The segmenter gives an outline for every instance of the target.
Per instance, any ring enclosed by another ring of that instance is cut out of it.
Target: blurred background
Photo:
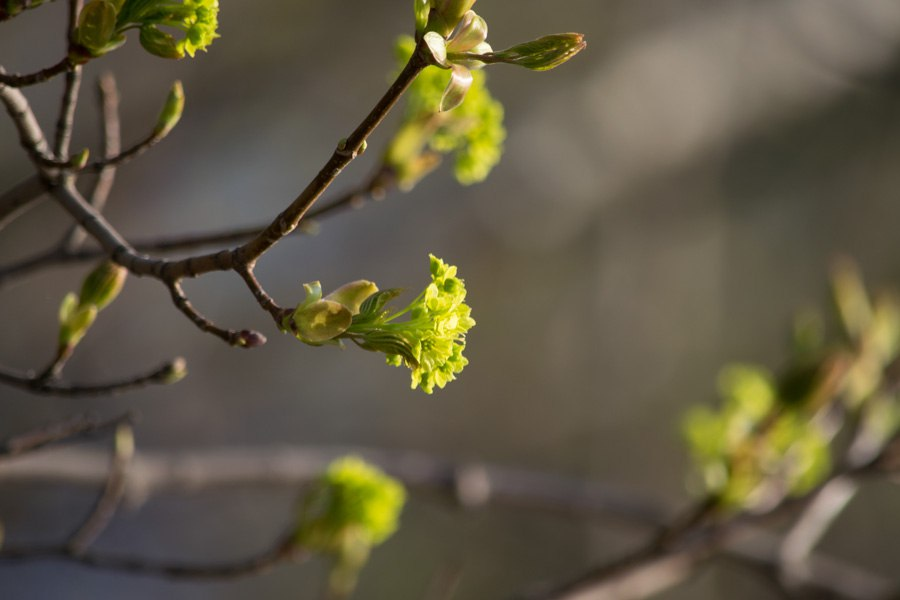
[[[460,267],[477,322],[465,349],[471,363],[457,381],[432,396],[408,390],[408,373],[358,349],[310,348],[278,334],[234,275],[216,274],[185,284],[194,305],[226,327],[259,329],[270,343],[249,353],[229,348],[186,323],[157,281],[130,279],[119,301],[104,312],[65,371],[68,381],[100,381],[144,371],[178,354],[186,357],[191,375],[175,387],[151,388],[114,399],[66,400],[0,389],[0,437],[87,409],[110,415],[129,409],[139,410],[138,449],[168,450],[280,445],[361,445],[527,468],[613,484],[676,508],[688,504],[688,461],[677,426],[688,405],[715,401],[715,373],[728,361],[758,362],[775,369],[786,355],[790,318],[799,308],[827,305],[827,266],[840,253],[856,258],[873,287],[897,287],[900,277],[900,4],[895,0],[592,0],[483,2],[475,7],[489,22],[494,49],[561,30],[586,33],[587,51],[557,70],[540,74],[503,66],[489,69],[490,89],[506,106],[508,135],[504,159],[484,184],[460,188],[445,165],[411,191],[322,222],[320,235],[286,240],[263,258],[256,274],[284,306],[302,299],[301,283],[319,278],[326,290],[358,277],[415,291],[427,282],[429,251]],[[172,62],[149,56],[132,37],[124,48],[87,66],[73,148],[97,144],[99,124],[91,87],[102,69],[119,77],[124,144],[139,140],[151,128],[172,80],[182,79],[188,100],[182,122],[163,144],[120,171],[106,216],[128,238],[209,231],[267,221],[293,198],[386,89],[394,38],[413,26],[409,0],[358,2],[226,0],[220,5],[221,39],[197,59]],[[361,579],[357,598],[425,598],[437,578],[459,574],[456,598],[495,598],[571,575],[643,539],[630,530],[505,509],[460,510],[413,496],[396,536],[375,552]],[[297,491],[239,490],[154,496],[138,511],[124,512],[96,544],[98,549],[185,560],[242,557],[264,548],[290,518]],[[320,592],[325,566],[317,563],[233,583],[181,583],[119,575],[50,562],[0,567],[0,591],[8,598],[316,598]],[[5,288],[0,296],[1,363],[21,370],[43,366],[51,357],[59,302],[83,278],[84,268],[53,268]],[[897,573],[900,491],[885,484],[866,487],[826,538],[823,549],[883,574]],[[2,484],[0,511],[10,542],[58,541],[90,507],[95,490]],[[64,2],[56,2],[0,25],[0,65],[24,73],[56,62],[63,51]],[[779,597],[752,574],[723,563],[659,597],[670,599]],[[0,258],[5,263],[55,243],[68,221],[51,201],[2,231]],[[31,173],[8,120],[0,119],[0,190]],[[393,117],[370,140],[368,153],[346,170],[325,200],[367,178],[396,121]],[[53,126],[61,81],[26,90],[47,131]]]

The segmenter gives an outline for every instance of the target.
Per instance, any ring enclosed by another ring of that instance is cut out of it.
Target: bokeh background
[[[685,485],[688,463],[677,429],[686,406],[715,400],[714,375],[728,361],[755,361],[774,368],[785,355],[791,314],[806,306],[826,306],[828,264],[839,253],[854,256],[875,288],[900,284],[900,4],[895,0],[590,0],[482,2],[475,7],[488,20],[495,49],[556,31],[584,31],[590,46],[574,61],[545,74],[498,66],[489,71],[491,89],[507,108],[506,156],[485,184],[460,188],[446,166],[408,192],[322,222],[320,235],[281,242],[258,266],[259,278],[283,305],[300,300],[302,282],[319,279],[327,289],[364,276],[386,287],[419,288],[426,280],[429,251],[460,267],[478,323],[466,346],[470,364],[457,382],[430,397],[408,390],[408,374],[361,350],[306,347],[276,333],[235,276],[215,274],[185,286],[195,306],[226,326],[261,329],[270,343],[250,353],[231,349],[187,324],[156,281],[130,280],[120,300],[104,312],[65,372],[72,381],[98,381],[145,370],[177,354],[187,357],[191,376],[175,387],[147,389],[120,398],[83,401],[38,397],[0,388],[0,435],[6,436],[85,409],[113,415],[127,408],[141,412],[138,448],[168,450],[246,446],[345,444],[423,451],[452,459],[485,461],[607,482],[677,507],[690,501]],[[409,0],[358,2],[225,0],[221,8],[221,39],[197,59],[171,62],[148,56],[132,38],[123,49],[88,66],[74,147],[97,143],[98,122],[90,87],[101,69],[118,74],[125,144],[148,132],[173,78],[183,79],[188,103],[182,122],[164,143],[121,171],[106,214],[127,237],[207,231],[265,221],[288,203],[385,90],[395,36],[411,29]],[[640,540],[624,529],[501,509],[462,510],[414,497],[404,512],[401,532],[375,553],[360,582],[357,598],[425,598],[437,578],[459,574],[456,598],[495,598],[571,574]],[[263,548],[291,516],[296,491],[237,489],[228,492],[163,495],[118,518],[97,544],[100,549],[184,560],[241,557]],[[0,567],[0,596],[11,598],[316,598],[322,589],[323,564],[278,569],[273,575],[224,584],[177,583],[98,572],[56,562]],[[0,361],[13,368],[38,368],[51,357],[58,301],[84,276],[80,268],[54,268],[4,289],[0,297]],[[886,484],[867,487],[829,533],[823,549],[885,574],[897,573],[900,492]],[[1,485],[0,514],[10,541],[57,541],[90,507],[95,491],[45,485]],[[58,2],[0,25],[0,65],[28,72],[59,59],[65,6]],[[669,599],[778,597],[752,574],[723,563],[661,596]],[[8,262],[54,242],[67,224],[60,210],[48,201],[2,232],[0,258]],[[0,118],[0,188],[6,189],[30,172],[9,122]],[[396,119],[389,120],[331,191],[338,194],[369,175]],[[59,98],[59,82],[26,90],[48,130]]]

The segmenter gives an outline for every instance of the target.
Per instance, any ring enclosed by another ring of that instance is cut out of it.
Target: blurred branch
[[[99,569],[125,572],[133,574],[181,579],[196,579],[225,580],[266,573],[279,564],[289,561],[297,563],[309,559],[309,554],[295,544],[292,531],[281,539],[271,548],[253,557],[235,562],[205,565],[199,565],[175,562],[154,561],[142,558],[114,556],[90,553],[79,553],[67,546],[6,547],[0,550],[0,563],[39,560],[57,560],[77,563],[81,565]]]
[[[134,414],[130,412],[110,419],[100,419],[91,415],[80,415],[46,425],[25,433],[14,436],[8,439],[0,445],[0,457],[12,457],[43,448],[49,445],[78,438],[96,435],[134,421]]]
[[[70,538],[67,545],[70,551],[77,555],[83,555],[96,538],[106,529],[112,520],[119,505],[124,496],[128,468],[135,452],[133,429],[129,423],[125,422],[117,425],[113,439],[113,452],[106,483],[103,490],[91,512]]]
[[[888,468],[900,466],[884,462],[883,457],[894,455],[900,446],[900,437],[896,437],[877,457],[863,463],[847,466],[834,473],[831,479],[809,494],[798,498],[788,498],[766,512],[741,514],[709,523],[704,519],[697,519],[653,539],[648,543],[617,559],[591,568],[570,580],[543,592],[527,596],[531,600],[570,600],[614,598],[619,600],[644,597],[680,582],[692,574],[697,566],[730,546],[731,541],[746,533],[749,527],[755,527],[777,517],[803,510],[833,481],[846,478],[855,478],[888,473]],[[813,574],[811,570],[803,574],[804,587],[824,587],[826,582],[812,579]],[[839,597],[851,600],[861,600],[859,589],[848,595],[838,590],[830,590]],[[871,598],[888,598],[900,593],[897,585],[891,585],[890,590]],[[781,565],[780,546],[766,560]],[[696,512],[703,515],[706,511],[702,502]]]
[[[363,455],[414,490],[470,508],[489,505],[538,511],[570,518],[607,519],[615,523],[655,529],[672,520],[671,515],[647,498],[596,482],[587,482],[543,473],[483,464],[460,464],[423,454],[358,448],[235,448],[184,453],[136,452],[129,467],[123,495],[125,501],[137,505],[153,495],[168,492],[188,492],[238,486],[295,487],[313,481],[334,458],[350,453]],[[684,528],[678,540],[668,538],[662,545],[658,534],[651,545],[603,567],[603,582],[531,597],[611,599],[641,598],[675,585],[691,575],[699,564],[719,553],[761,569],[774,577],[780,564],[781,537],[759,527],[770,519],[802,507],[803,501],[788,501],[771,514],[742,515],[727,523]],[[107,457],[98,450],[77,448],[28,455],[0,462],[0,482],[45,482],[90,486],[107,481]],[[135,559],[111,559],[92,556],[76,557],[64,548],[8,549],[0,551],[0,559],[57,558],[77,560],[85,565],[157,575],[181,577],[209,577],[251,575],[261,571],[249,565],[270,565],[282,561],[277,550],[266,554],[269,559],[249,561],[226,567],[193,567],[152,564]],[[872,600],[891,597],[898,590],[895,583],[829,557],[812,553],[807,588],[847,599]],[[697,519],[675,520],[686,524]]]
[[[156,384],[165,384],[172,383],[172,378],[184,373],[184,359],[177,358],[148,373],[139,375],[123,380],[93,385],[78,385],[66,384],[40,376],[18,373],[0,366],[0,382],[38,394],[71,397],[114,395]]]

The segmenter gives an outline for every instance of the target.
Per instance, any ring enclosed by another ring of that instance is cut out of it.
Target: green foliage
[[[441,100],[452,74],[436,67],[427,67],[409,88],[403,123],[389,146],[385,156],[385,163],[395,171],[399,185],[407,191],[439,164],[441,155],[453,153],[455,157],[454,174],[459,182],[466,185],[483,181],[501,158],[506,133],[503,123],[503,106],[490,95],[485,83],[485,73],[478,71],[472,72],[473,79],[463,103],[451,111],[439,112]],[[405,65],[416,46],[412,38],[404,37],[397,42],[396,51],[398,62]]]
[[[345,335],[363,348],[387,354],[387,363],[396,366],[405,365],[411,369],[411,388],[420,387],[426,393],[431,394],[435,387],[442,388],[456,377],[469,362],[463,355],[467,331],[476,324],[465,301],[466,291],[463,280],[455,276],[458,269],[431,255],[430,266],[432,281],[416,299],[401,311],[393,314],[383,306],[397,294],[397,290],[388,290],[372,296],[364,303]],[[402,315],[410,316],[406,321],[395,321]]]
[[[837,317],[843,336],[835,342],[827,343],[821,319],[815,313],[803,312],[795,322],[791,358],[777,379],[761,367],[738,365],[725,368],[719,378],[719,389],[723,402],[719,411],[697,406],[685,417],[683,432],[707,492],[717,498],[724,508],[752,510],[778,500],[785,494],[803,494],[816,487],[829,472],[831,460],[830,441],[835,432],[825,427],[825,415],[835,411],[850,411],[855,436],[863,436],[873,449],[888,441],[900,428],[900,404],[897,387],[886,379],[900,352],[900,303],[893,295],[879,295],[873,303],[854,264],[847,261],[838,261],[831,277]]]
[[[314,484],[302,503],[295,533],[297,543],[307,549],[333,557],[335,561],[330,583],[333,591],[344,594],[352,590],[359,570],[365,563],[372,548],[386,541],[397,529],[399,516],[407,496],[402,485],[375,467],[356,457],[345,457],[334,462]]]
[[[786,491],[791,494],[802,494],[821,481],[831,467],[828,440],[819,426],[801,411],[782,409],[779,404],[774,379],[764,369],[743,365],[735,365],[723,369],[718,380],[723,403],[721,409],[717,411],[704,407],[693,408],[685,418],[683,429],[685,437],[702,476],[707,492],[717,497],[722,505],[728,508],[752,508],[766,503]]]
[[[197,51],[206,49],[218,36],[217,32],[218,0],[91,0],[82,9],[74,38],[77,44],[91,56],[100,56],[120,46],[125,40],[124,34],[131,29],[138,29],[140,43],[148,52],[164,58],[179,59],[187,55],[193,57]],[[180,30],[183,35],[179,40],[166,30]]]

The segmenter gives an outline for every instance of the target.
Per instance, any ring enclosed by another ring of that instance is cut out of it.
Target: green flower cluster
[[[309,345],[339,344],[349,339],[363,349],[385,353],[389,364],[396,366],[407,365],[412,371],[412,389],[419,387],[428,394],[452,381],[468,362],[463,355],[466,333],[476,323],[471,317],[471,308],[465,303],[466,291],[463,280],[456,276],[457,269],[430,254],[431,282],[419,296],[403,310],[395,313],[384,306],[402,292],[397,289],[379,290],[374,283],[364,280],[348,283],[323,298],[320,282],[305,284],[306,298],[283,320],[282,327]],[[396,320],[405,314],[410,318],[402,321]]]
[[[198,50],[205,50],[217,36],[219,0],[92,0],[82,8],[74,38],[77,44],[90,56],[100,56],[122,45],[125,40],[124,34],[129,30],[138,28],[141,45],[150,53],[165,58],[179,59],[187,55],[193,57]],[[184,34],[179,40],[162,28],[179,30]]]
[[[453,153],[455,157],[454,174],[459,182],[465,185],[482,182],[501,158],[506,132],[503,124],[504,112],[502,104],[492,97],[486,85],[486,77],[484,71],[472,71],[473,80],[462,104],[450,111],[440,112],[441,99],[451,77],[451,71],[429,66],[417,78],[408,91],[403,123],[390,144],[385,156],[385,163],[395,171],[399,185],[404,189],[410,189],[440,163],[440,156]],[[407,63],[415,48],[415,41],[410,37],[401,37],[396,44],[396,56],[400,65]]]
[[[367,550],[383,542],[396,531],[399,515],[405,502],[405,491],[402,485],[375,467],[356,457],[347,457],[334,461],[314,485],[302,504],[296,530],[296,539],[301,545],[312,550],[340,556],[348,552],[359,552],[361,547]]]
[[[804,411],[786,408],[779,397],[774,378],[763,369],[744,365],[734,365],[724,369],[719,378],[719,386],[724,402],[719,411],[700,406],[690,410],[684,422],[684,434],[700,473],[707,492],[717,497],[722,506],[733,509],[761,507],[780,499],[785,493],[797,495],[807,492],[820,482],[827,473],[831,465],[829,441],[818,423]]]
[[[347,332],[347,336],[363,348],[387,353],[387,363],[396,366],[407,365],[411,370],[411,388],[420,387],[426,394],[432,394],[435,387],[442,388],[456,377],[469,362],[463,355],[468,330],[475,325],[470,308],[465,302],[466,292],[463,280],[457,277],[457,268],[446,263],[430,254],[430,269],[432,281],[418,297],[403,310],[392,314],[382,308],[385,302],[398,294],[398,290],[381,291],[365,302]],[[398,317],[408,314],[409,319],[397,322]]]

